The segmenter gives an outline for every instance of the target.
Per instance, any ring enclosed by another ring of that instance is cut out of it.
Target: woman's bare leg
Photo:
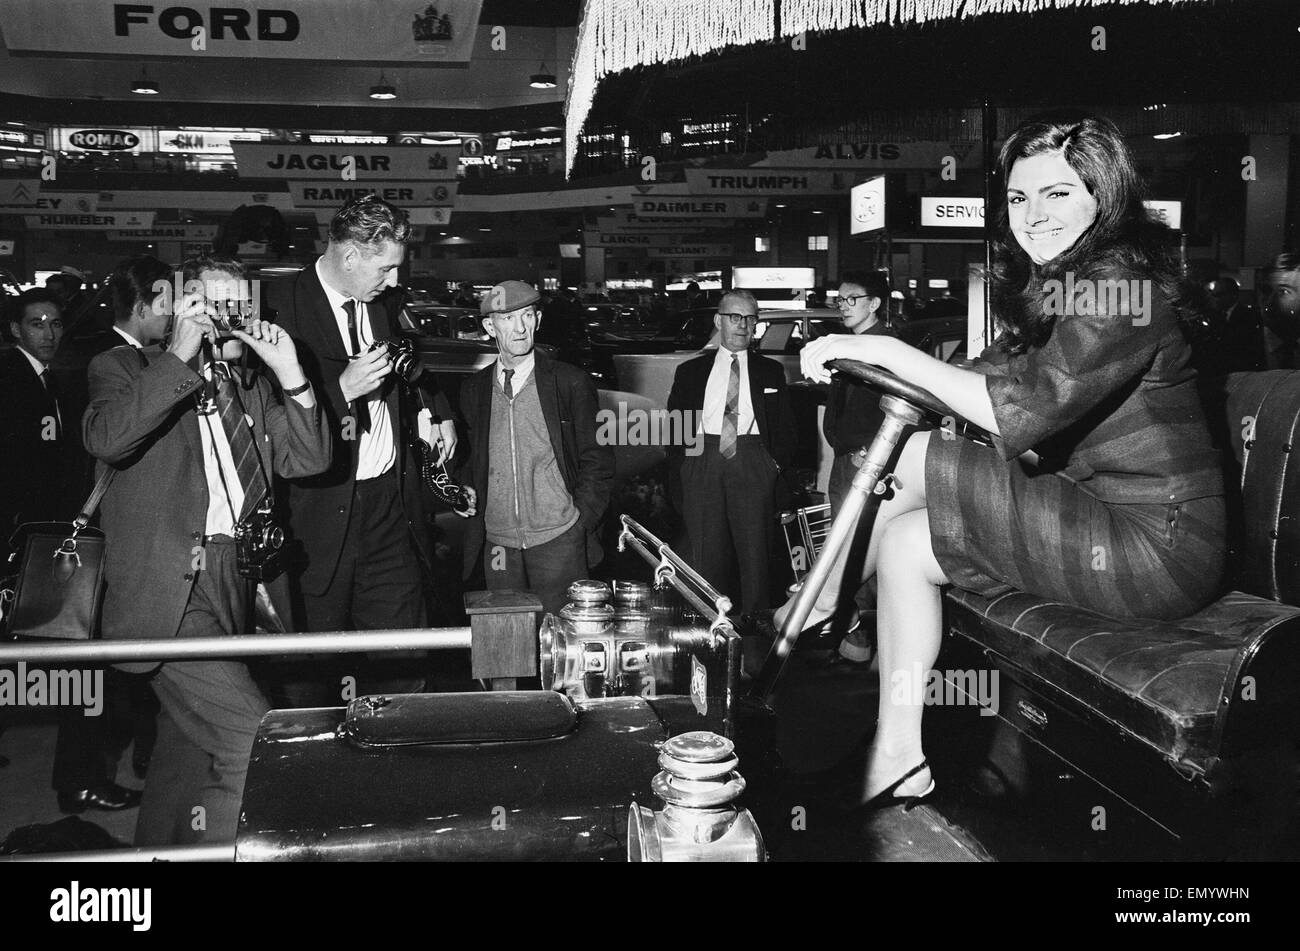
[[[924,474],[926,449],[929,438],[929,432],[917,432],[910,435],[905,444],[894,474],[897,481],[893,499],[882,501],[877,511],[861,578],[847,580],[843,577],[845,563],[848,557],[848,546],[840,553],[808,618],[807,627],[816,624],[833,614],[839,604],[841,589],[848,583],[854,591],[876,571],[880,538],[890,522],[901,514],[923,508],[925,504]],[[793,606],[793,596],[774,613],[774,625],[779,631]]]
[[[867,763],[863,793],[864,799],[875,796],[923,760],[921,728],[926,682],[940,649],[942,610],[940,588],[947,580],[933,553],[927,513],[923,508],[893,517],[881,536],[879,548],[877,632],[879,656],[880,688],[878,725]],[[928,768],[900,786],[897,795],[914,795],[923,792],[932,780]]]

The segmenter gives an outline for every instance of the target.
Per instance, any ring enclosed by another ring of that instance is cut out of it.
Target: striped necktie
[[[256,510],[270,492],[256,451],[254,434],[236,390],[236,385],[226,364],[218,361],[212,367],[217,380],[215,400],[217,409],[230,446],[231,454],[244,495],[243,505],[236,520],[241,520]]]
[[[738,356],[732,353],[724,416],[719,443],[719,447],[722,457],[729,459],[735,456],[737,442],[740,383],[740,370]]]

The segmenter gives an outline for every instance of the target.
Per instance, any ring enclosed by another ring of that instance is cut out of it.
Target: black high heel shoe
[[[858,814],[866,814],[901,805],[904,812],[910,811],[933,793],[936,787],[933,777],[925,790],[919,794],[907,796],[894,796],[895,791],[908,780],[928,767],[928,761],[923,759],[919,764],[908,771],[882,791],[866,801],[852,807],[852,811]]]

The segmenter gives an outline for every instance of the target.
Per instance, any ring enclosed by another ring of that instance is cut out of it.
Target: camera
[[[411,382],[414,370],[419,366],[419,358],[411,342],[407,339],[378,339],[369,347],[370,351],[383,350],[391,363],[394,372],[405,381]]]
[[[275,521],[269,510],[260,510],[243,519],[235,526],[234,533],[237,570],[241,576],[259,581],[268,581],[277,576],[283,570],[282,559],[285,536],[283,530]]]
[[[252,300],[222,300],[209,302],[206,313],[218,331],[219,338],[229,338],[233,336],[233,331],[246,331],[250,322],[256,315]]]

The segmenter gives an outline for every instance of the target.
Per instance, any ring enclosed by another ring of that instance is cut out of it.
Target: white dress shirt
[[[724,347],[719,347],[706,385],[700,432],[711,435],[720,435],[725,414],[727,392],[733,355],[739,358],[739,395],[737,435],[750,435],[759,433],[753,409],[748,372],[748,350],[731,352]]]
[[[377,477],[388,471],[396,463],[396,448],[391,419],[386,403],[381,397],[382,385],[371,393],[367,401],[371,423],[369,432],[361,432],[359,427],[355,435],[358,441],[358,463],[356,479],[361,480]],[[352,355],[346,310],[342,307],[349,298],[334,290],[324,279],[318,258],[316,272],[331,307],[345,351]],[[356,300],[355,312],[360,352],[364,353],[375,340],[367,305]]]
[[[531,377],[535,364],[535,351],[531,351],[512,368],[514,372],[511,378],[511,384],[512,394],[518,394],[526,381]],[[505,368],[498,357],[496,368],[496,378],[498,386],[504,390]]]
[[[129,345],[137,349],[143,349],[143,345],[129,333],[114,325],[112,329]]]

